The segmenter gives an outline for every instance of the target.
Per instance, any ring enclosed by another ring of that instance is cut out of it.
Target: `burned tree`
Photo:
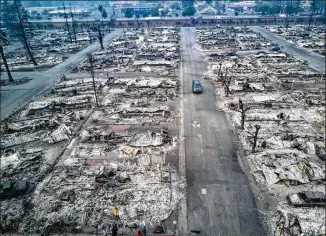
[[[222,75],[222,82],[225,90],[226,96],[227,98],[228,96],[230,91],[229,87],[231,82],[231,77],[228,77],[227,74],[227,70],[228,70],[226,67],[226,71],[224,77]]]
[[[103,39],[102,34],[100,29],[98,27],[98,31],[99,35],[98,35],[101,47],[102,51],[104,48],[103,43]]]
[[[313,0],[312,4],[311,2],[311,7],[310,9],[311,13],[309,17],[308,27],[307,31],[308,30],[309,32],[312,21],[313,17],[315,14],[316,4],[316,0]]]
[[[218,76],[220,76],[221,71],[222,63],[219,64]]]
[[[2,32],[0,30],[0,38],[1,36],[0,40],[1,38],[0,43],[0,49],[1,57],[4,63],[7,73],[9,81],[10,82],[14,82],[14,80],[9,69],[9,67],[7,63],[6,57],[5,57],[3,48],[2,43],[3,42],[7,42],[7,39],[6,38],[2,36]]]
[[[94,65],[94,60],[92,56],[92,54],[87,54],[89,65],[90,68],[89,71],[92,77],[93,81],[94,96],[95,96],[96,107],[98,107],[98,103],[96,90],[95,81]]]
[[[91,31],[89,30],[87,30],[89,36],[90,42],[91,45],[92,43],[92,38]]]
[[[63,2],[64,17],[66,20],[66,25],[70,41],[72,44],[72,39],[69,26],[68,21],[68,15],[67,15],[65,10],[66,10],[65,4]]]
[[[23,42],[23,43],[32,62],[36,67],[38,65],[34,58],[32,53],[29,47],[29,46],[25,32],[25,30],[22,22],[23,20],[21,16],[20,10],[17,3],[17,0],[15,0],[14,3],[15,7],[18,17],[20,29],[21,34]]]
[[[251,108],[249,106],[245,106],[242,101],[243,100],[239,99],[239,107],[241,114],[241,129],[244,129],[245,116],[246,112]]]
[[[255,125],[256,131],[255,129],[254,140],[252,149],[252,153],[256,152],[255,151],[256,146],[257,142],[258,134],[260,128],[262,128],[258,125]]]
[[[77,43],[76,34],[75,25],[76,27],[76,22],[74,20],[72,9],[71,5],[69,2],[70,8],[70,13],[72,21],[72,27],[74,36],[74,40],[76,44]]]

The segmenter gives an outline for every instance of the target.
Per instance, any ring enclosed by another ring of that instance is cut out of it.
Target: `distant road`
[[[299,58],[299,59],[308,61],[309,65],[313,68],[322,73],[325,73],[325,57],[309,51],[303,48],[301,48],[272,33],[261,27],[257,26],[251,26],[250,28],[254,31],[262,34],[262,36],[273,41],[278,44],[284,48],[283,50]]]
[[[13,76],[19,78],[27,76],[33,78],[29,83],[21,85],[15,86],[1,86],[1,121],[21,106],[27,103],[30,99],[36,95],[41,92],[57,80],[57,75],[67,72],[69,66],[78,64],[87,58],[87,53],[92,53],[100,48],[99,42],[96,42],[79,52],[71,56],[63,62],[46,71],[38,72],[12,72]],[[122,29],[116,29],[116,30],[104,37],[104,43],[110,41],[122,33]],[[7,80],[7,76],[6,72],[2,72],[1,77]]]

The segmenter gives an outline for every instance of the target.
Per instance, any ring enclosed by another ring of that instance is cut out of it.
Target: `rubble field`
[[[246,27],[221,27],[217,26],[208,31],[207,29],[197,28],[196,30],[198,42],[200,43],[200,49],[203,51],[226,52],[242,51],[253,50],[260,50],[275,46],[276,44],[266,39],[260,34],[253,31]]]
[[[321,74],[310,68],[302,61],[284,52],[267,52],[262,51],[240,56],[217,53],[207,53],[208,69],[204,77],[216,86],[216,92],[219,102],[217,108],[227,112],[239,138],[243,150],[250,167],[250,172],[263,192],[269,193],[276,202],[275,206],[271,206],[266,214],[266,222],[273,235],[301,235],[313,232],[317,235],[325,235],[325,205],[321,207],[308,206],[302,207],[289,204],[289,195],[305,191],[325,193],[325,121],[325,74]],[[204,39],[202,35],[211,35],[216,29],[202,29],[197,29],[199,47],[207,48],[207,43],[211,39]],[[226,32],[224,28],[220,28],[220,32]],[[255,49],[255,41],[250,49]]]
[[[1,197],[1,222],[5,232],[30,234],[63,233],[95,233],[114,223],[118,223],[120,233],[130,232],[130,228],[138,229],[145,222],[149,230],[169,217],[176,208],[185,186],[184,180],[178,175],[178,164],[179,88],[178,68],[180,59],[179,50],[179,28],[154,28],[149,30],[132,30],[109,43],[104,50],[93,53],[95,77],[79,77],[77,73],[89,72],[91,67],[87,61],[80,64],[77,71],[63,76],[59,82],[1,123],[1,175],[3,188],[11,183],[19,183],[19,190],[29,194]],[[142,76],[132,73],[125,77],[111,76],[113,71],[118,72],[132,72],[143,71]],[[116,206],[120,211],[120,218],[116,219],[112,212]],[[100,75],[103,70],[111,74]]]
[[[309,26],[299,25],[291,26],[286,27],[282,26],[267,26],[265,27],[267,30],[280,36],[287,40],[288,42],[293,43],[298,46],[319,54],[325,57],[325,25],[319,26],[311,26],[308,32],[307,27]]]
[[[96,34],[93,32],[90,33],[81,31],[76,33],[76,42],[73,35],[71,35],[72,39],[71,41],[67,31],[51,30],[44,31],[38,30],[34,30],[32,31],[27,31],[26,33],[29,45],[35,59],[38,64],[37,66],[33,65],[23,45],[22,40],[18,36],[12,35],[8,35],[8,43],[4,45],[4,51],[9,67],[11,71],[31,71],[36,69],[45,70],[54,66],[62,62],[71,55],[83,49],[97,40]],[[4,65],[1,65],[1,70],[5,71]]]

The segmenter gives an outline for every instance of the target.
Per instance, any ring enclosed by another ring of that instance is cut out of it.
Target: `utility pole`
[[[19,24],[21,29],[21,32],[23,37],[23,41],[25,45],[25,47],[32,62],[36,67],[38,65],[33,56],[31,51],[30,50],[27,40],[26,35],[24,29],[24,27],[22,23],[22,19],[20,13],[20,9],[18,8],[17,1],[15,0],[14,3],[18,16],[19,20]]]
[[[96,107],[99,107],[98,104],[96,89],[95,82],[95,76],[93,64],[94,63],[93,59],[92,54],[88,54],[87,57],[88,55],[88,59],[90,67],[90,73],[92,77],[93,81],[93,85],[94,93],[95,97]]]
[[[70,13],[72,20],[72,28],[73,30],[75,43],[77,43],[76,34],[75,27],[75,23],[72,10],[71,4],[69,2],[70,8]]]
[[[68,22],[68,17],[65,10],[66,10],[65,4],[63,2],[64,16],[65,20],[66,18],[66,25],[70,41],[72,44],[72,38],[70,32],[70,30]]]
[[[1,56],[5,66],[9,80],[9,82],[14,82],[14,80],[9,69],[9,67],[6,60],[3,49],[2,43],[3,41],[1,37],[0,46],[0,50]]]

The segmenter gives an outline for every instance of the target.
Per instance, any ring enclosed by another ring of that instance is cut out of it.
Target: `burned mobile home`
[[[38,69],[47,69],[59,64],[71,55],[81,50],[97,39],[93,33],[81,32],[76,34],[76,41],[71,41],[68,36],[68,32],[64,31],[54,30],[50,31],[32,30],[28,31],[25,29],[29,47],[32,52],[33,56],[37,63],[37,65],[33,64],[22,43],[20,37],[11,33],[6,36],[7,44],[4,48],[4,53],[11,71],[32,71]],[[1,70],[5,71],[4,65],[1,65]]]
[[[325,74],[311,68],[303,61],[283,51],[276,52],[266,51],[260,51],[242,55],[238,53],[232,55],[221,53],[219,47],[215,51],[206,52],[206,60],[208,64],[208,70],[205,76],[216,86],[216,92],[220,102],[218,108],[226,111],[237,133],[251,172],[256,182],[263,191],[262,202],[269,200],[269,207],[265,216],[269,229],[279,235],[285,232],[290,232],[282,235],[296,235],[308,233],[312,230],[318,235],[324,235],[325,206],[303,208],[299,206],[294,206],[288,202],[288,196],[305,191],[324,192],[325,178],[325,125],[324,121],[325,107]],[[199,45],[206,49],[208,40],[202,35],[209,35],[216,29],[199,29],[197,32]],[[252,40],[252,45],[250,49],[255,49],[255,42]]]
[[[1,199],[2,225],[5,232],[36,234],[41,233],[58,233],[71,232],[95,233],[106,223],[114,223],[113,209],[118,206],[120,213],[121,234],[145,221],[154,227],[170,216],[181,198],[184,184],[174,164],[178,155],[179,89],[178,66],[179,60],[178,41],[173,39],[179,37],[179,30],[175,28],[155,28],[148,30],[134,30],[122,35],[108,44],[104,50],[93,53],[94,80],[90,75],[85,76],[90,69],[89,61],[82,62],[73,73],[64,75],[59,81],[24,107],[7,118],[1,125],[2,179],[8,183],[26,181],[35,187],[17,196]],[[152,57],[141,56],[150,52],[149,45],[152,41],[156,46],[152,48]],[[171,53],[163,56],[159,53],[163,48]],[[115,55],[113,62],[107,58]]]

